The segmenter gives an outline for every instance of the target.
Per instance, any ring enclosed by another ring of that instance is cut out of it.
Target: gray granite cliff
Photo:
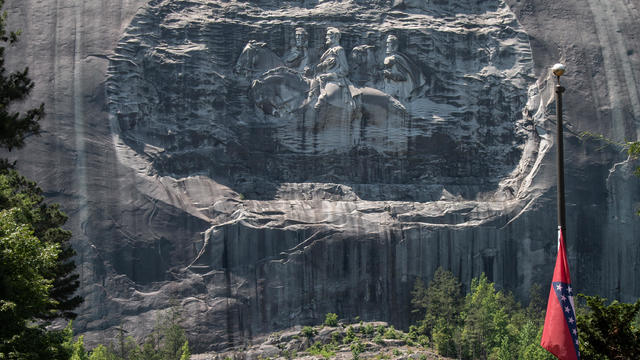
[[[416,278],[429,279],[439,265],[450,269],[466,283],[483,272],[500,286],[525,298],[532,283],[548,284],[554,263],[556,246],[553,81],[547,69],[558,60],[567,64],[565,101],[569,261],[577,290],[629,301],[640,296],[640,222],[634,212],[640,205],[640,181],[631,174],[637,164],[618,149],[578,136],[585,130],[617,140],[637,140],[640,132],[640,23],[640,6],[626,0],[599,1],[494,0],[314,1],[122,0],[114,2],[61,0],[40,2],[8,0],[9,25],[23,30],[20,44],[9,52],[11,66],[28,65],[36,84],[32,101],[47,103],[43,136],[34,138],[15,156],[22,171],[40,183],[51,201],[60,202],[69,216],[85,302],[74,325],[92,343],[121,326],[140,338],[152,328],[156,314],[177,301],[185,311],[185,326],[197,352],[243,345],[252,338],[271,331],[320,321],[326,312],[408,326],[410,291]]]

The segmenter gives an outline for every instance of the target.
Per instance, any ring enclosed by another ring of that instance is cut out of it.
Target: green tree
[[[34,316],[47,310],[55,301],[49,297],[49,291],[52,286],[52,280],[47,277],[47,273],[54,267],[59,250],[57,245],[43,242],[35,236],[30,226],[19,221],[21,211],[17,209],[0,210],[0,284],[0,321],[3,325],[1,330],[3,335],[14,326],[20,327],[29,322]]]
[[[30,225],[20,222],[20,211],[16,209],[0,210],[0,324],[0,358],[15,359],[68,359],[72,353],[66,343],[66,331],[46,331],[47,323],[34,321],[35,316],[46,312],[56,302],[48,295],[53,282],[47,275],[56,265],[56,260],[60,250],[58,244],[46,243],[36,237]]]
[[[125,336],[126,331],[121,325],[118,329],[118,333],[116,337],[116,342],[109,345],[108,353],[112,354],[112,358],[119,360],[137,360],[140,356],[141,350],[134,338],[131,336]]]
[[[466,353],[473,358],[487,359],[490,354],[500,347],[503,340],[508,334],[506,328],[509,318],[504,306],[504,296],[501,291],[496,292],[494,284],[488,280],[483,273],[480,277],[472,280],[470,293],[465,298],[464,310],[462,316],[464,323],[462,338]]]
[[[160,335],[160,342],[161,346],[159,351],[162,360],[179,360],[183,352],[183,347],[187,339],[184,329],[180,324],[182,319],[181,314],[181,307],[174,305],[161,317],[160,322],[157,328]]]
[[[0,198],[0,209],[19,208],[22,212],[21,221],[32,226],[35,236],[43,241],[58,244],[60,248],[56,267],[50,271],[53,284],[50,295],[55,301],[50,308],[40,314],[40,318],[51,319],[60,317],[71,318],[76,317],[72,311],[83,301],[79,296],[73,296],[79,285],[77,274],[72,274],[76,266],[72,260],[74,252],[69,243],[71,234],[60,227],[65,223],[67,218],[59,209],[57,205],[48,205],[44,204],[41,190],[32,182],[21,176],[17,172],[8,170],[13,167],[4,159],[0,159],[0,175],[4,175]],[[28,68],[10,73],[5,70],[5,50],[16,43],[18,39],[18,33],[6,29],[7,12],[3,12],[0,18],[0,147],[9,150],[22,147],[27,136],[40,134],[39,121],[44,115],[44,105],[28,110],[23,114],[12,110],[12,106],[25,100],[34,86],[33,82],[28,76]],[[4,4],[4,0],[0,0],[0,9]]]
[[[89,360],[89,355],[86,351],[84,345],[84,338],[83,336],[79,336],[77,340],[73,345],[72,349],[72,353],[71,360]]]
[[[115,356],[107,349],[108,348],[101,344],[92,350],[89,356],[89,360],[116,360]]]
[[[188,339],[187,341],[186,339],[181,349],[181,355],[179,359],[180,360],[189,360],[191,355],[188,343]]]
[[[457,322],[453,323],[449,323],[443,319],[438,319],[431,332],[432,334],[433,343],[438,353],[443,356],[452,357],[458,357],[462,356],[462,341],[461,343],[462,328]]]
[[[554,360],[555,357],[540,346],[543,326],[537,320],[528,318],[523,324],[514,324],[514,321],[510,322],[514,325],[519,326],[516,339],[517,343],[517,349],[518,359],[535,360]]]
[[[526,309],[527,318],[536,321],[539,325],[543,325],[546,311],[546,305],[547,299],[544,295],[548,295],[548,288],[545,290],[539,283],[535,283],[530,287],[529,294],[529,303]]]
[[[143,344],[139,345],[132,336],[127,336],[124,328],[120,327],[117,335],[115,341],[106,346],[101,344],[92,350],[86,358],[89,360],[180,360],[189,359],[190,355],[190,350],[184,329],[180,326],[181,316],[181,311],[179,307],[173,306],[157,318],[154,328],[151,334],[145,338]],[[75,347],[80,341],[81,337],[74,345]],[[78,351],[74,353],[82,353]]]
[[[636,358],[640,352],[640,330],[638,322],[638,315],[640,311],[640,298],[633,304],[622,303],[615,301],[605,306],[606,299],[596,296],[587,296],[580,293],[579,298],[585,300],[588,308],[578,312],[577,321],[581,345],[581,351],[584,357],[590,359],[627,359]]]
[[[333,313],[327,313],[325,316],[324,324],[325,326],[336,327],[338,324],[338,318],[337,314]]]
[[[0,332],[0,358],[14,359],[69,359],[73,352],[69,329],[55,331],[46,329],[53,318],[74,318],[72,310],[81,302],[81,298],[73,295],[78,286],[77,276],[72,273],[76,266],[71,259],[74,253],[68,241],[71,235],[60,227],[66,221],[66,217],[56,205],[46,205],[38,187],[14,171],[6,159],[0,159],[0,210],[3,214],[2,253],[0,277],[0,320],[2,324]],[[0,14],[0,147],[9,150],[22,147],[27,136],[38,134],[40,129],[38,122],[44,114],[43,105],[26,111],[22,114],[14,109],[16,104],[26,99],[34,85],[28,76],[28,69],[7,73],[5,66],[5,50],[17,42],[18,36],[16,32],[6,30],[7,13]],[[5,1],[0,0],[0,9]]]
[[[6,24],[7,13],[3,12],[0,18],[0,137],[0,147],[8,149],[10,151],[14,148],[19,148],[23,146],[25,138],[30,135],[39,134],[40,128],[38,121],[44,116],[44,105],[28,110],[23,114],[17,111],[11,110],[11,105],[24,100],[28,97],[34,85],[33,81],[28,76],[28,68],[18,71],[7,73],[5,66],[5,50],[16,43],[18,39],[18,33],[11,31],[7,31]],[[4,4],[4,0],[0,0],[0,9]]]
[[[0,170],[0,209],[17,209],[17,220],[22,223],[30,225],[34,234],[42,243],[56,245],[58,249],[56,260],[56,265],[49,269],[46,277],[51,280],[51,287],[49,291],[49,295],[53,301],[49,303],[48,307],[34,316],[44,319],[52,319],[62,317],[70,319],[76,317],[72,310],[82,302],[82,297],[74,295],[79,285],[78,275],[74,273],[75,265],[72,257],[76,254],[70,244],[71,232],[61,228],[68,218],[59,208],[58,204],[46,204],[42,195],[42,191],[34,182],[30,181],[13,170]]]
[[[452,325],[457,325],[461,306],[461,285],[458,279],[449,271],[447,271],[442,268],[438,268],[429,284],[429,287],[425,289],[422,281],[417,280],[412,293],[412,301],[413,310],[424,314],[424,318],[419,323],[420,332],[430,336],[434,327],[440,322],[442,322]]]

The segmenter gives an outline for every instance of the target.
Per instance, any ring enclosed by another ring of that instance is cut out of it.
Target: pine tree
[[[586,300],[587,309],[578,311],[577,317],[581,348],[584,358],[595,359],[629,359],[636,358],[640,352],[640,330],[638,322],[638,317],[640,313],[640,298],[633,304],[622,303],[615,301],[605,306],[605,299],[597,296],[588,296],[580,294],[579,297]]]
[[[46,204],[41,191],[36,185],[16,172],[6,159],[0,159],[0,208],[5,228],[0,233],[0,325],[0,359],[69,359],[73,351],[67,335],[72,330],[54,331],[47,327],[53,319],[75,317],[73,311],[83,300],[74,294],[79,285],[78,276],[73,273],[75,266],[72,258],[75,254],[69,242],[71,233],[61,228],[67,218],[57,205]],[[7,73],[5,66],[5,51],[16,44],[18,37],[16,32],[6,30],[6,11],[0,17],[0,147],[9,151],[23,146],[27,136],[39,134],[40,129],[38,121],[44,116],[44,105],[22,112],[14,110],[18,104],[27,98],[34,85],[28,75],[28,69]],[[0,0],[0,9],[4,4],[4,0]]]
[[[52,287],[48,295],[55,301],[45,310],[35,316],[39,318],[49,320],[60,317],[69,318],[74,318],[75,314],[71,311],[82,302],[82,298],[74,294],[79,285],[78,275],[74,273],[75,265],[72,259],[75,253],[70,244],[71,233],[61,228],[67,219],[66,215],[60,210],[57,204],[46,204],[42,195],[42,190],[33,182],[28,180],[13,170],[0,170],[0,209],[17,209],[17,215],[22,223],[31,225],[34,235],[44,243],[49,244],[55,244],[60,249],[56,261],[56,266],[51,269],[47,276],[52,282]]]
[[[60,250],[57,260],[57,266],[50,271],[49,278],[53,280],[53,286],[49,294],[55,302],[50,308],[37,315],[38,318],[49,320],[61,317],[70,319],[76,317],[72,310],[82,303],[82,298],[73,295],[79,286],[78,275],[74,274],[75,264],[72,259],[75,253],[70,244],[71,233],[61,228],[68,218],[56,204],[49,205],[44,202],[41,189],[33,182],[28,180],[14,171],[6,159],[0,159],[0,188],[0,209],[20,208],[22,222],[31,225],[35,236],[45,243],[57,244]],[[27,136],[39,134],[40,129],[38,121],[44,116],[44,105],[28,110],[24,114],[11,110],[11,106],[26,99],[34,86],[33,82],[28,76],[28,68],[7,74],[5,67],[5,50],[10,46],[14,46],[18,39],[18,32],[5,30],[7,14],[5,11],[0,17],[0,78],[0,147],[9,150],[22,147]],[[0,9],[4,4],[4,0],[0,0]]]
[[[11,106],[26,99],[29,95],[34,86],[33,82],[28,76],[28,68],[18,71],[7,73],[5,66],[5,50],[16,43],[18,39],[18,33],[6,30],[6,22],[7,14],[5,11],[0,17],[0,57],[0,147],[8,149],[10,151],[14,148],[19,148],[23,146],[25,138],[31,135],[37,135],[40,131],[40,126],[38,122],[44,115],[44,103],[37,108],[29,109],[23,115],[18,111],[12,110]],[[0,9],[4,4],[4,0],[0,0]]]
[[[189,348],[188,341],[185,341],[181,349],[181,355],[179,360],[189,360],[191,354]]]

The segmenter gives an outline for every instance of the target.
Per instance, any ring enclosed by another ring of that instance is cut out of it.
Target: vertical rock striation
[[[33,99],[47,103],[45,133],[17,155],[21,170],[39,182],[52,200],[61,203],[70,216],[85,301],[75,326],[94,342],[121,324],[137,338],[149,332],[156,314],[178,299],[185,312],[185,325],[197,352],[240,345],[263,333],[292,325],[318,322],[327,312],[408,326],[410,291],[416,278],[428,279],[439,265],[450,269],[466,283],[484,271],[492,281],[524,298],[533,282],[547,284],[555,254],[553,139],[553,93],[546,67],[562,58],[570,70],[566,80],[568,241],[575,284],[582,291],[628,300],[640,294],[636,273],[640,249],[634,236],[640,223],[632,214],[639,201],[638,180],[630,174],[634,165],[616,150],[576,136],[586,130],[617,139],[638,139],[638,74],[637,7],[629,2],[588,0],[588,8],[573,0],[558,3],[544,0],[500,1],[367,1],[339,2],[123,0],[107,7],[102,1],[46,1],[8,1],[9,21],[23,30],[22,45],[12,50],[11,66],[29,65],[37,85]],[[326,35],[328,27],[339,29],[339,40]]]

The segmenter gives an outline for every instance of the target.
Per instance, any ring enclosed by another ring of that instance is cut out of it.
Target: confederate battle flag
[[[541,343],[541,346],[556,356],[559,360],[580,360],[578,334],[572,290],[569,269],[567,261],[564,241],[562,232],[559,228],[558,235],[558,250],[556,263],[549,296]]]

